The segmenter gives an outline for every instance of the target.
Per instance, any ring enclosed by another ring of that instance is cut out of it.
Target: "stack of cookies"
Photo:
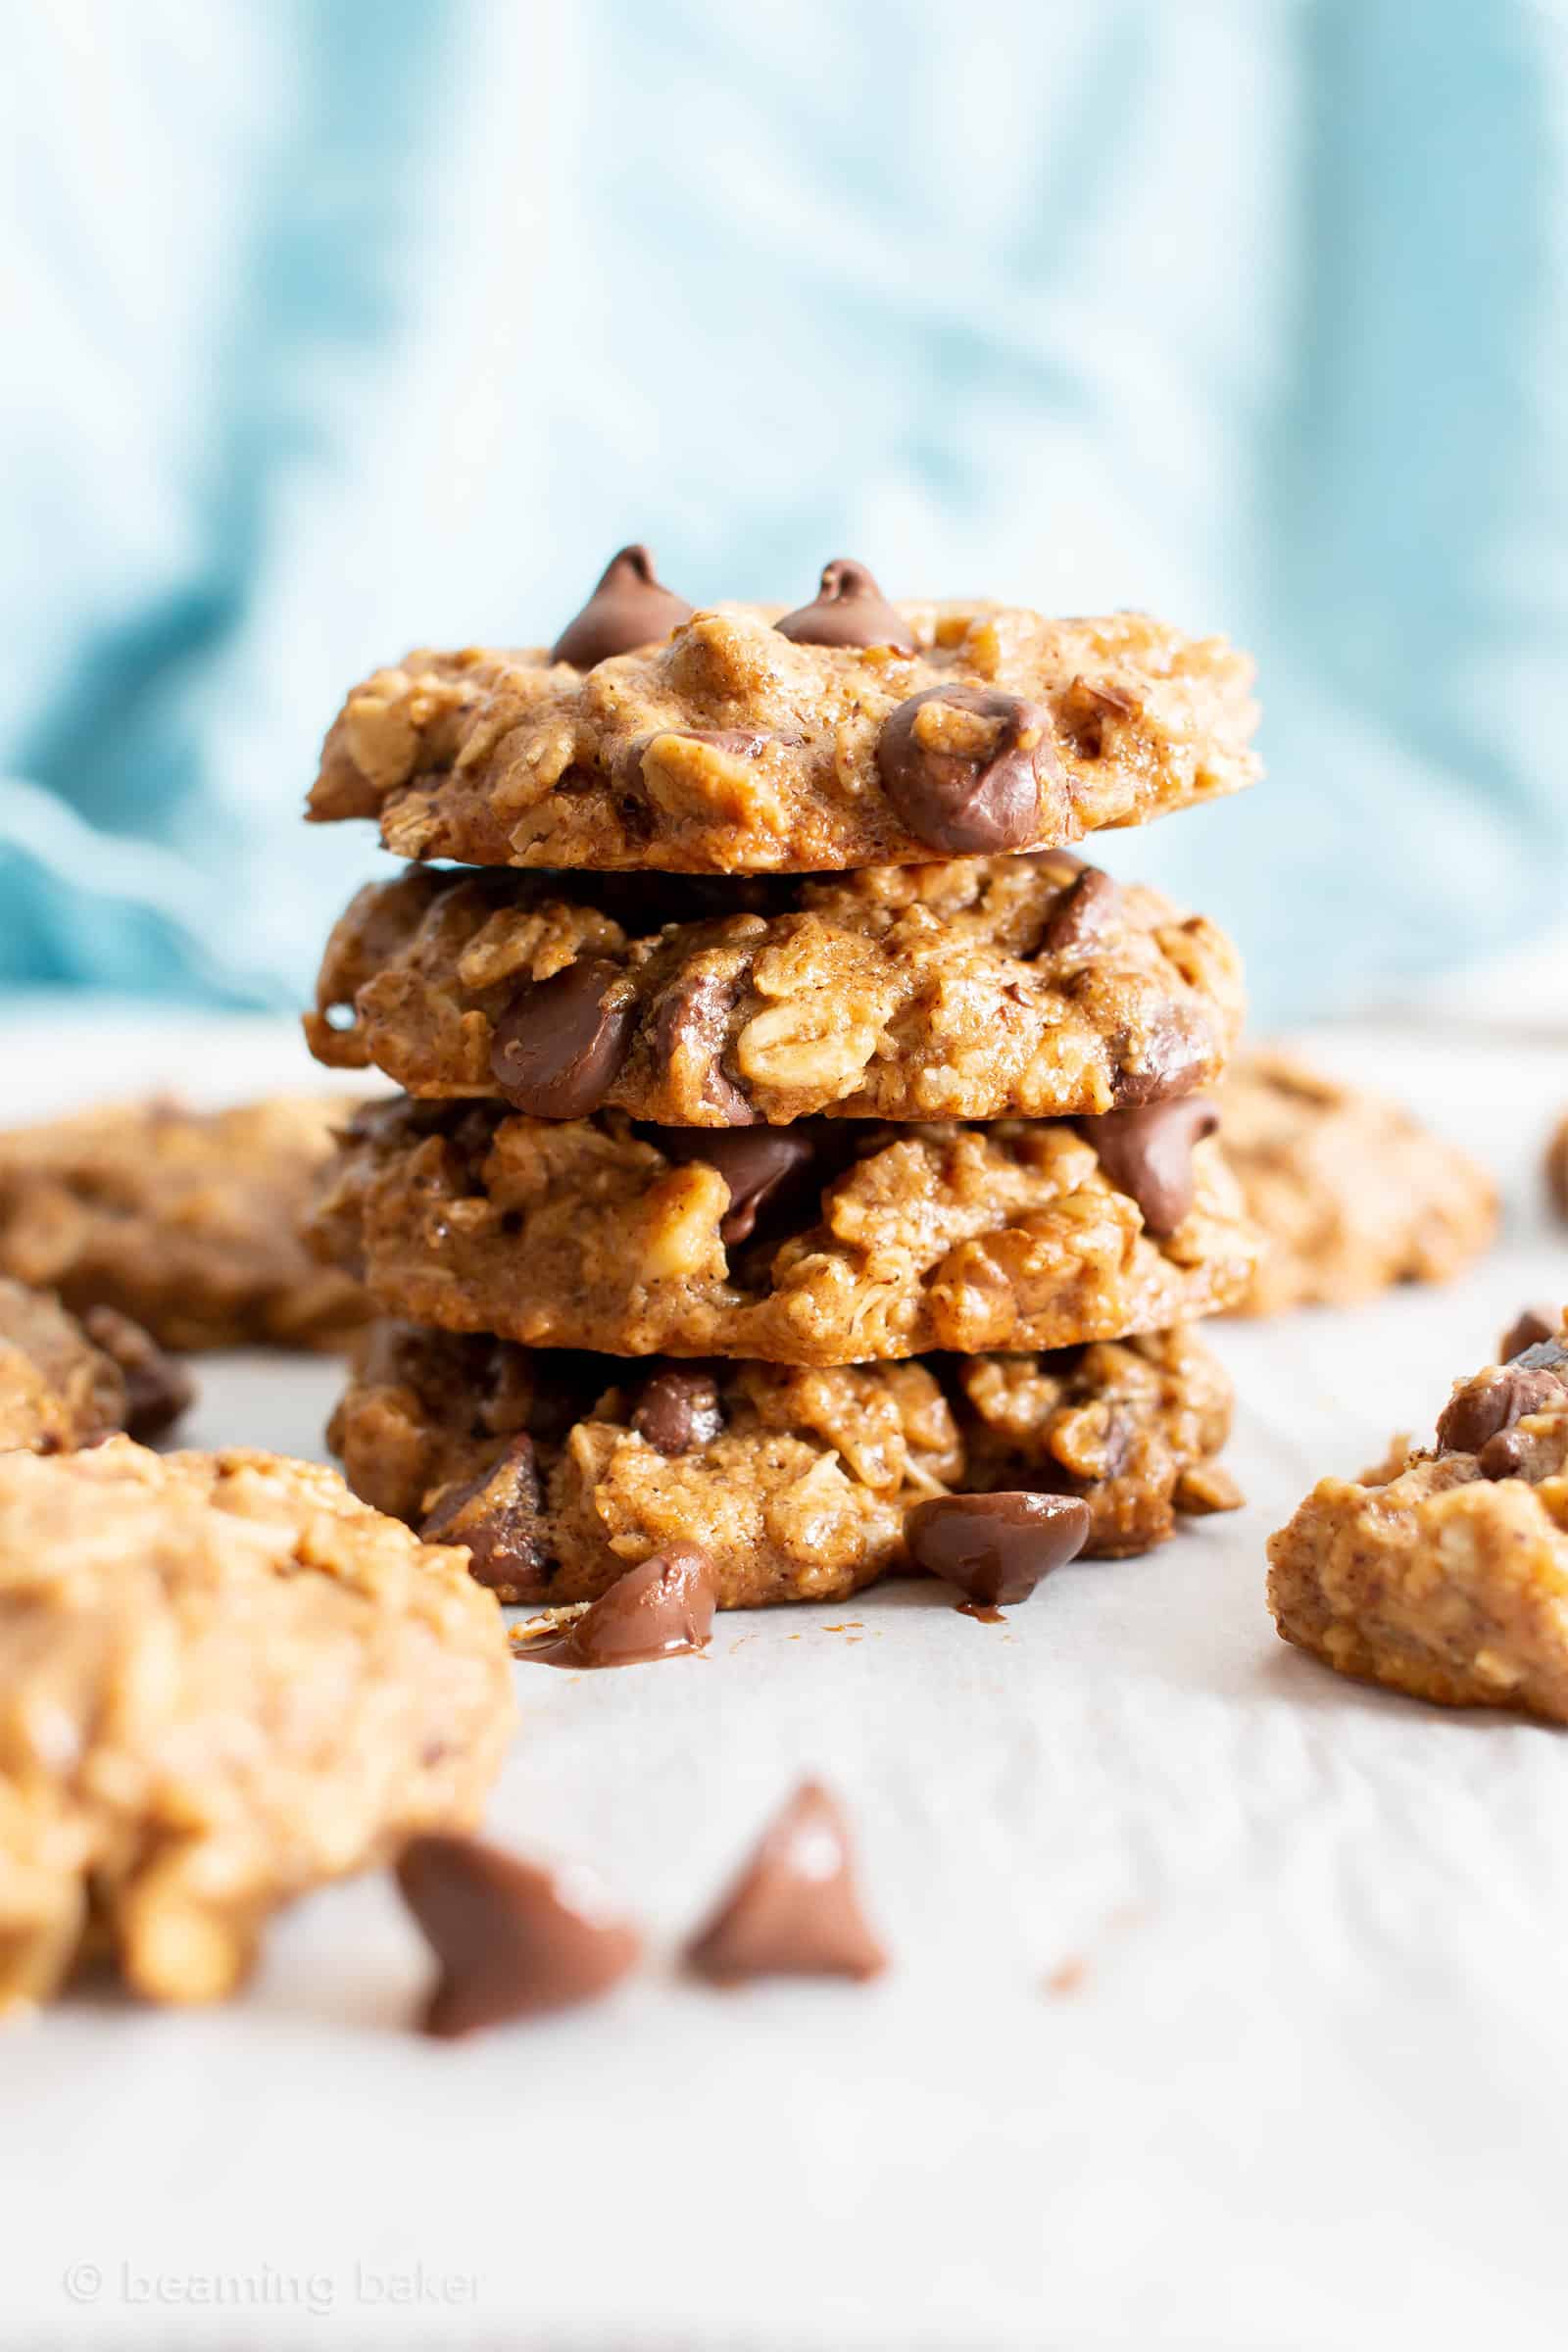
[[[802,609],[688,606],[628,547],[549,651],[418,653],[355,689],[328,736],[310,812],[318,820],[371,816],[410,871],[360,893],[330,939],[308,1037],[333,1067],[379,1066],[404,1092],[355,1120],[317,1215],[317,1247],[367,1283],[380,1313],[331,1434],[357,1491],[435,1538],[469,1544],[475,1574],[512,1600],[578,1602],[678,1541],[705,1551],[721,1606],[843,1595],[895,1566],[939,1566],[983,1598],[1011,1597],[1071,1550],[1126,1554],[1165,1538],[1176,1512],[1225,1508],[1229,1385],[1190,1325],[1247,1293],[1256,1247],[1202,1098],[1237,1040],[1244,1008],[1236,953],[1213,924],[1086,864],[1062,844],[1235,791],[1254,777],[1250,663],[1221,640],[1193,640],[1140,613],[1069,622],[983,603],[889,604],[862,565],[835,562]]]

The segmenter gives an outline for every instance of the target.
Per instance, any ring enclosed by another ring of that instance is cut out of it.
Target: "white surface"
[[[207,2016],[73,2002],[0,2043],[7,2156],[1,2341],[20,2345],[436,2344],[858,2352],[864,2347],[1316,2347],[1562,2342],[1560,2119],[1568,2103],[1568,1749],[1563,1735],[1494,1715],[1448,1715],[1344,1684],[1278,1642],[1262,1606],[1263,1541],[1319,1473],[1358,1468],[1397,1426],[1429,1427],[1451,1377],[1489,1357],[1498,1326],[1530,1296],[1568,1297],[1568,1248],[1535,1219],[1535,1157],[1568,1082],[1560,1047],[1338,1031],[1318,1042],[1325,1062],[1388,1084],[1492,1162],[1509,1189],[1510,1232],[1490,1261],[1452,1289],[1216,1335],[1242,1388],[1232,1463],[1250,1500],[1141,1561],[1069,1566],[998,1629],[958,1616],[936,1590],[894,1586],[845,1605],[724,1618],[708,1658],[594,1678],[517,1669],[526,1721],[490,1814],[493,1831],[526,1848],[589,1859],[652,1932],[654,1966],[597,2010],[447,2048],[405,2031],[426,1965],[384,1881],[328,1891],[281,1922],[249,1996]],[[831,1780],[858,1821],[869,1893],[898,1964],[881,1985],[706,1992],[680,1983],[668,1958],[779,1797],[806,1769]],[[268,1024],[97,1022],[79,1013],[6,1036],[9,1114],[176,1075],[209,1098],[310,1078],[300,1048]],[[333,1366],[210,1358],[192,1438],[318,1450]],[[376,2287],[390,2273],[462,2300],[395,2306]]]

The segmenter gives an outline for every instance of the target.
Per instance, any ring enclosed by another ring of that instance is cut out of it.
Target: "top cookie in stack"
[[[588,1406],[575,1373],[569,1437],[548,1365],[455,1365],[429,1333],[402,1333],[338,1415],[355,1481],[413,1517],[529,1442],[537,1569],[510,1581],[530,1594],[593,1589],[672,1532],[629,1500],[635,1450],[742,1483],[760,1467],[733,1452],[761,1408],[769,1464],[787,1432],[796,1481],[835,1472],[878,1536],[825,1582],[779,1569],[779,1496],[760,1499],[722,1598],[845,1590],[898,1554],[898,1514],[869,1505],[976,1484],[1085,1494],[1105,1541],[1131,1425],[1204,1424],[1164,1479],[1164,1498],[1214,1447],[1214,1415],[1192,1410],[1193,1345],[1171,1327],[1233,1302],[1250,1279],[1254,1244],[1194,1091],[1219,1075],[1244,1014],[1236,954],[1215,926],[1081,863],[1066,843],[1237,790],[1254,776],[1250,663],[1220,640],[1191,640],[1140,614],[1062,622],[990,604],[890,605],[862,565],[831,563],[807,607],[693,609],[659,582],[646,549],[626,548],[549,652],[418,654],[355,690],[327,737],[313,817],[378,816],[383,841],[416,869],[363,891],[333,932],[307,1034],[322,1061],[385,1069],[406,1095],[357,1123],[318,1221],[324,1244],[396,1315],[517,1347],[737,1359],[691,1412],[638,1417],[660,1367],[610,1362]],[[875,1447],[820,1399],[781,1403],[780,1367],[861,1367],[856,1411],[887,1424]],[[1143,1418],[1122,1404],[1128,1362],[1095,1364],[1093,1344],[1133,1336],[1150,1361],[1182,1357]],[[475,1423],[472,1395],[500,1380],[514,1406]],[[699,1496],[673,1532],[713,1539]],[[965,1364],[893,1368],[924,1350],[954,1351]],[[1088,1348],[1070,1364],[1019,1352]],[[996,1380],[972,1359],[1010,1351]]]

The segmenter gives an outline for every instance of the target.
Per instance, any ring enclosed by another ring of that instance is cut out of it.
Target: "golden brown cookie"
[[[1227,938],[1201,916],[1184,916],[1155,892],[1118,885],[1067,852],[868,869],[853,875],[742,881],[418,871],[363,890],[334,929],[305,1029],[317,1058],[336,1067],[376,1066],[416,1097],[498,1097],[538,1115],[580,1115],[608,1103],[643,1118],[701,1128],[789,1122],[812,1115],[906,1118],[1089,1115],[1188,1092],[1216,1077],[1240,1030],[1244,1007],[1239,960]]]
[[[1548,1199],[1551,1208],[1560,1219],[1568,1220],[1568,1115],[1553,1129],[1544,1158],[1544,1175]]]
[[[67,1311],[56,1297],[0,1277],[0,1451],[16,1447],[50,1453],[93,1445],[119,1431],[146,1441],[163,1434],[190,1403],[195,1389],[183,1367],[165,1355],[140,1328],[109,1307],[92,1308],[80,1322]]]
[[[1568,1722],[1568,1350],[1548,1340],[1457,1385],[1439,1422],[1435,1449],[1401,1448],[1358,1482],[1325,1478],[1269,1543],[1268,1600],[1280,1633],[1345,1674],[1449,1705],[1494,1705]]]
[[[1223,1151],[1241,1185],[1249,1214],[1265,1237],[1266,1249],[1240,1312],[1261,1316],[1308,1303],[1351,1303],[1398,1282],[1448,1280],[1493,1243],[1497,1221],[1497,1198],[1492,1179],[1468,1157],[1390,1102],[1321,1075],[1288,1054],[1260,1049],[1234,1064],[1213,1096],[1221,1111]]]
[[[1198,1098],[1090,1122],[886,1127],[840,1122],[724,1131],[636,1127],[619,1111],[574,1121],[531,1120],[491,1107],[392,1102],[360,1114],[317,1216],[317,1244],[364,1281],[384,1311],[455,1331],[487,1331],[536,1347],[578,1347],[620,1354],[734,1355],[793,1364],[859,1362],[928,1352],[1054,1348],[1169,1326],[1233,1303],[1250,1279],[1256,1245],[1215,1143],[1192,1138],[1212,1120]]]
[[[842,1596],[905,1561],[902,1525],[909,1506],[947,1492],[1021,1488],[1083,1496],[1091,1512],[1090,1553],[1112,1555],[1149,1549],[1171,1534],[1176,1513],[1228,1508],[1238,1497],[1214,1460],[1229,1432],[1232,1390],[1216,1359],[1186,1329],[1043,1355],[945,1358],[809,1370],[745,1362],[627,1361],[388,1324],[375,1329],[329,1434],[357,1493],[445,1542],[470,1544],[474,1574],[509,1600],[562,1603],[594,1598],[630,1566],[677,1543],[696,1543],[709,1559],[720,1606]]]
[[[349,1105],[340,1100],[281,1098],[206,1114],[167,1102],[113,1104],[41,1125],[0,1133],[0,1274],[57,1292],[74,1313],[105,1305],[134,1319],[166,1347],[184,1350],[251,1344],[300,1348],[336,1347],[366,1318],[365,1302],[352,1283],[319,1267],[299,1237],[301,1219]]]
[[[354,1498],[331,1471],[260,1453],[156,1455],[118,1438],[92,1450],[43,1460],[24,1452],[0,1457],[0,2006],[49,1997],[69,1971],[91,1925],[106,1930],[130,1984],[150,1998],[189,2002],[226,1995],[244,1973],[269,1911],[308,1886],[377,1860],[413,1832],[469,1825],[499,1765],[514,1713],[504,1627],[494,1599],[468,1577],[465,1552],[428,1546]]]
[[[354,688],[327,737],[309,810],[314,818],[377,817],[386,847],[411,859],[449,858],[473,865],[705,872],[819,871],[1059,846],[1097,828],[1126,826],[1243,788],[1256,777],[1251,662],[1219,638],[1193,639],[1142,613],[1054,621],[1027,609],[978,603],[882,605],[859,642],[813,642],[783,632],[777,608],[726,605],[694,613],[672,599],[614,628],[547,650],[417,652]]]

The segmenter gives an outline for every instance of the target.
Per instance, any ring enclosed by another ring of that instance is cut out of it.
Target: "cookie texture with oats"
[[[327,735],[308,812],[318,821],[370,816],[397,856],[475,864],[702,872],[824,871],[956,855],[1062,846],[1097,828],[1127,826],[1238,790],[1256,778],[1251,662],[1220,637],[1194,638],[1143,613],[1054,620],[1026,608],[955,601],[897,604],[878,643],[801,643],[779,629],[780,608],[728,604],[690,613],[659,640],[578,667],[545,650],[416,652],[355,686]]]
[[[488,1105],[449,1106],[402,1101],[359,1115],[317,1212],[316,1245],[366,1285],[385,1312],[453,1331],[487,1331],[528,1345],[623,1354],[726,1355],[796,1364],[860,1363],[944,1349],[961,1353],[1060,1347],[1169,1327],[1235,1302],[1251,1277],[1256,1242],[1213,1140],[1187,1147],[1187,1192],[1163,1231],[1109,1174],[1090,1134],[1111,1122],[883,1125],[815,1121],[781,1130],[709,1131],[638,1127],[618,1111],[563,1121],[524,1118]]]
[[[191,1402],[195,1388],[181,1365],[172,1361],[140,1328],[109,1307],[90,1308],[79,1321],[54,1296],[0,1277],[0,1451],[19,1447],[45,1454],[91,1446],[118,1432],[146,1440],[163,1434]]]
[[[470,1548],[473,1573],[509,1601],[558,1604],[593,1599],[629,1567],[678,1542],[695,1542],[707,1555],[720,1607],[840,1597],[906,1563],[902,1533],[906,1509],[943,1493],[1022,1488],[1082,1496],[1091,1511],[1090,1555],[1146,1551],[1171,1535],[1177,1516],[1232,1507],[1238,1497],[1216,1458],[1231,1426],[1231,1385],[1215,1358],[1188,1329],[1046,1354],[911,1360],[812,1370],[721,1360],[702,1363],[530,1350],[505,1342],[388,1323],[374,1329],[329,1431],[352,1487],[378,1507]]]
[[[363,889],[333,930],[305,1028],[314,1054],[331,1067],[376,1067],[419,1098],[503,1098],[529,1108],[541,1069],[582,1049],[577,975],[593,972],[598,1102],[673,1126],[779,1125],[812,1115],[905,1118],[1089,1115],[1185,1093],[1216,1079],[1239,1034],[1245,1007],[1239,959],[1228,939],[1203,917],[1184,914],[1156,892],[1119,884],[1066,852],[865,869],[853,875],[734,881],[421,871]]]
[[[48,1998],[95,1937],[109,1941],[131,1987],[157,2001],[205,2001],[229,1993],[245,1973],[270,1911],[311,1886],[380,1859],[415,1832],[470,1825],[500,1762],[514,1718],[507,1642],[496,1600],[470,1578],[463,1550],[430,1546],[353,1496],[333,1471],[260,1453],[156,1455],[122,1438],[47,1460],[23,1451],[0,1456],[0,1590],[8,1638],[0,1649],[0,2008]]]

